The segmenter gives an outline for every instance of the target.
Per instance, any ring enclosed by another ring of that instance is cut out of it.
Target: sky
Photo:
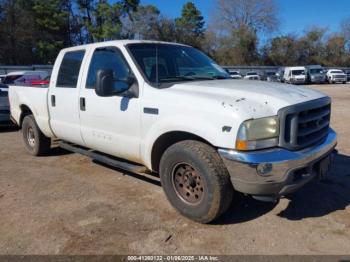
[[[328,28],[330,32],[335,32],[339,30],[340,24],[343,19],[350,16],[350,0],[275,0],[279,8],[279,18],[281,22],[281,26],[277,34],[302,34],[304,30],[313,26],[319,26]],[[189,0],[141,0],[141,4],[152,4],[158,7],[159,10],[165,15],[171,18],[180,16],[182,5]],[[211,15],[211,11],[215,9],[215,4],[216,0],[192,0],[200,10],[207,21],[210,20]]]

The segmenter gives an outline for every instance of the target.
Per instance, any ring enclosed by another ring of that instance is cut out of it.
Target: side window
[[[60,67],[58,75],[56,87],[65,88],[76,88],[77,86],[78,79],[81,66],[83,58],[84,58],[85,51],[76,51],[72,52],[68,52],[65,54]]]
[[[86,88],[91,89],[95,89],[96,83],[97,72],[100,70],[105,69],[113,70],[115,79],[126,79],[131,75],[131,71],[121,52],[117,49],[113,47],[107,48],[96,49],[94,53],[91,61],[87,78]],[[125,81],[115,81],[114,87],[116,90],[125,89],[127,84]]]

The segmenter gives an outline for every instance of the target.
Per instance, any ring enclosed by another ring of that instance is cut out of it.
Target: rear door
[[[69,51],[59,55],[56,63],[59,64],[59,68],[55,65],[56,72],[55,70],[52,76],[53,80],[50,87],[48,100],[50,115],[50,122],[52,130],[58,138],[81,145],[84,145],[80,130],[79,107],[79,88],[81,80],[82,70],[82,66],[85,55],[85,50],[79,50],[75,51]]]

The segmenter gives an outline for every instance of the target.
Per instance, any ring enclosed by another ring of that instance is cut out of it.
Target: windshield
[[[343,74],[343,71],[339,70],[334,70],[329,73],[334,73]]]
[[[305,75],[305,71],[303,70],[292,70],[292,74],[295,75]]]
[[[152,83],[165,83],[181,81],[207,80],[218,79],[228,79],[230,78],[229,74],[212,60],[201,52],[191,47],[178,45],[166,44],[161,44],[143,43],[141,44],[132,44],[128,45],[128,48],[145,77]]]
[[[237,72],[230,72],[231,75],[239,75],[239,73]]]
[[[319,68],[315,69],[310,69],[309,72],[310,70],[310,74],[323,74],[323,69],[322,68]]]
[[[275,72],[267,72],[267,74],[266,72],[267,76],[274,76],[275,74]]]
[[[6,76],[3,82],[1,83],[8,85],[14,84],[15,80],[16,80],[22,77],[24,75],[9,75],[11,76]]]

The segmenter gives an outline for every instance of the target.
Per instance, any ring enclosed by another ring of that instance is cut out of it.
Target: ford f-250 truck
[[[159,174],[166,196],[174,207],[185,216],[203,223],[207,223],[217,218],[227,210],[237,191],[262,200],[276,199],[296,190],[317,176],[324,176],[330,168],[332,153],[336,145],[336,134],[330,127],[331,99],[322,93],[306,88],[290,86],[284,84],[255,81],[231,80],[227,72],[201,52],[191,47],[179,44],[145,41],[126,41],[122,40],[81,46],[61,50],[53,69],[49,88],[10,86],[9,96],[12,119],[21,127],[25,146],[29,153],[38,156],[49,152],[51,138],[58,139],[63,148],[86,155],[105,163],[133,172]]]

